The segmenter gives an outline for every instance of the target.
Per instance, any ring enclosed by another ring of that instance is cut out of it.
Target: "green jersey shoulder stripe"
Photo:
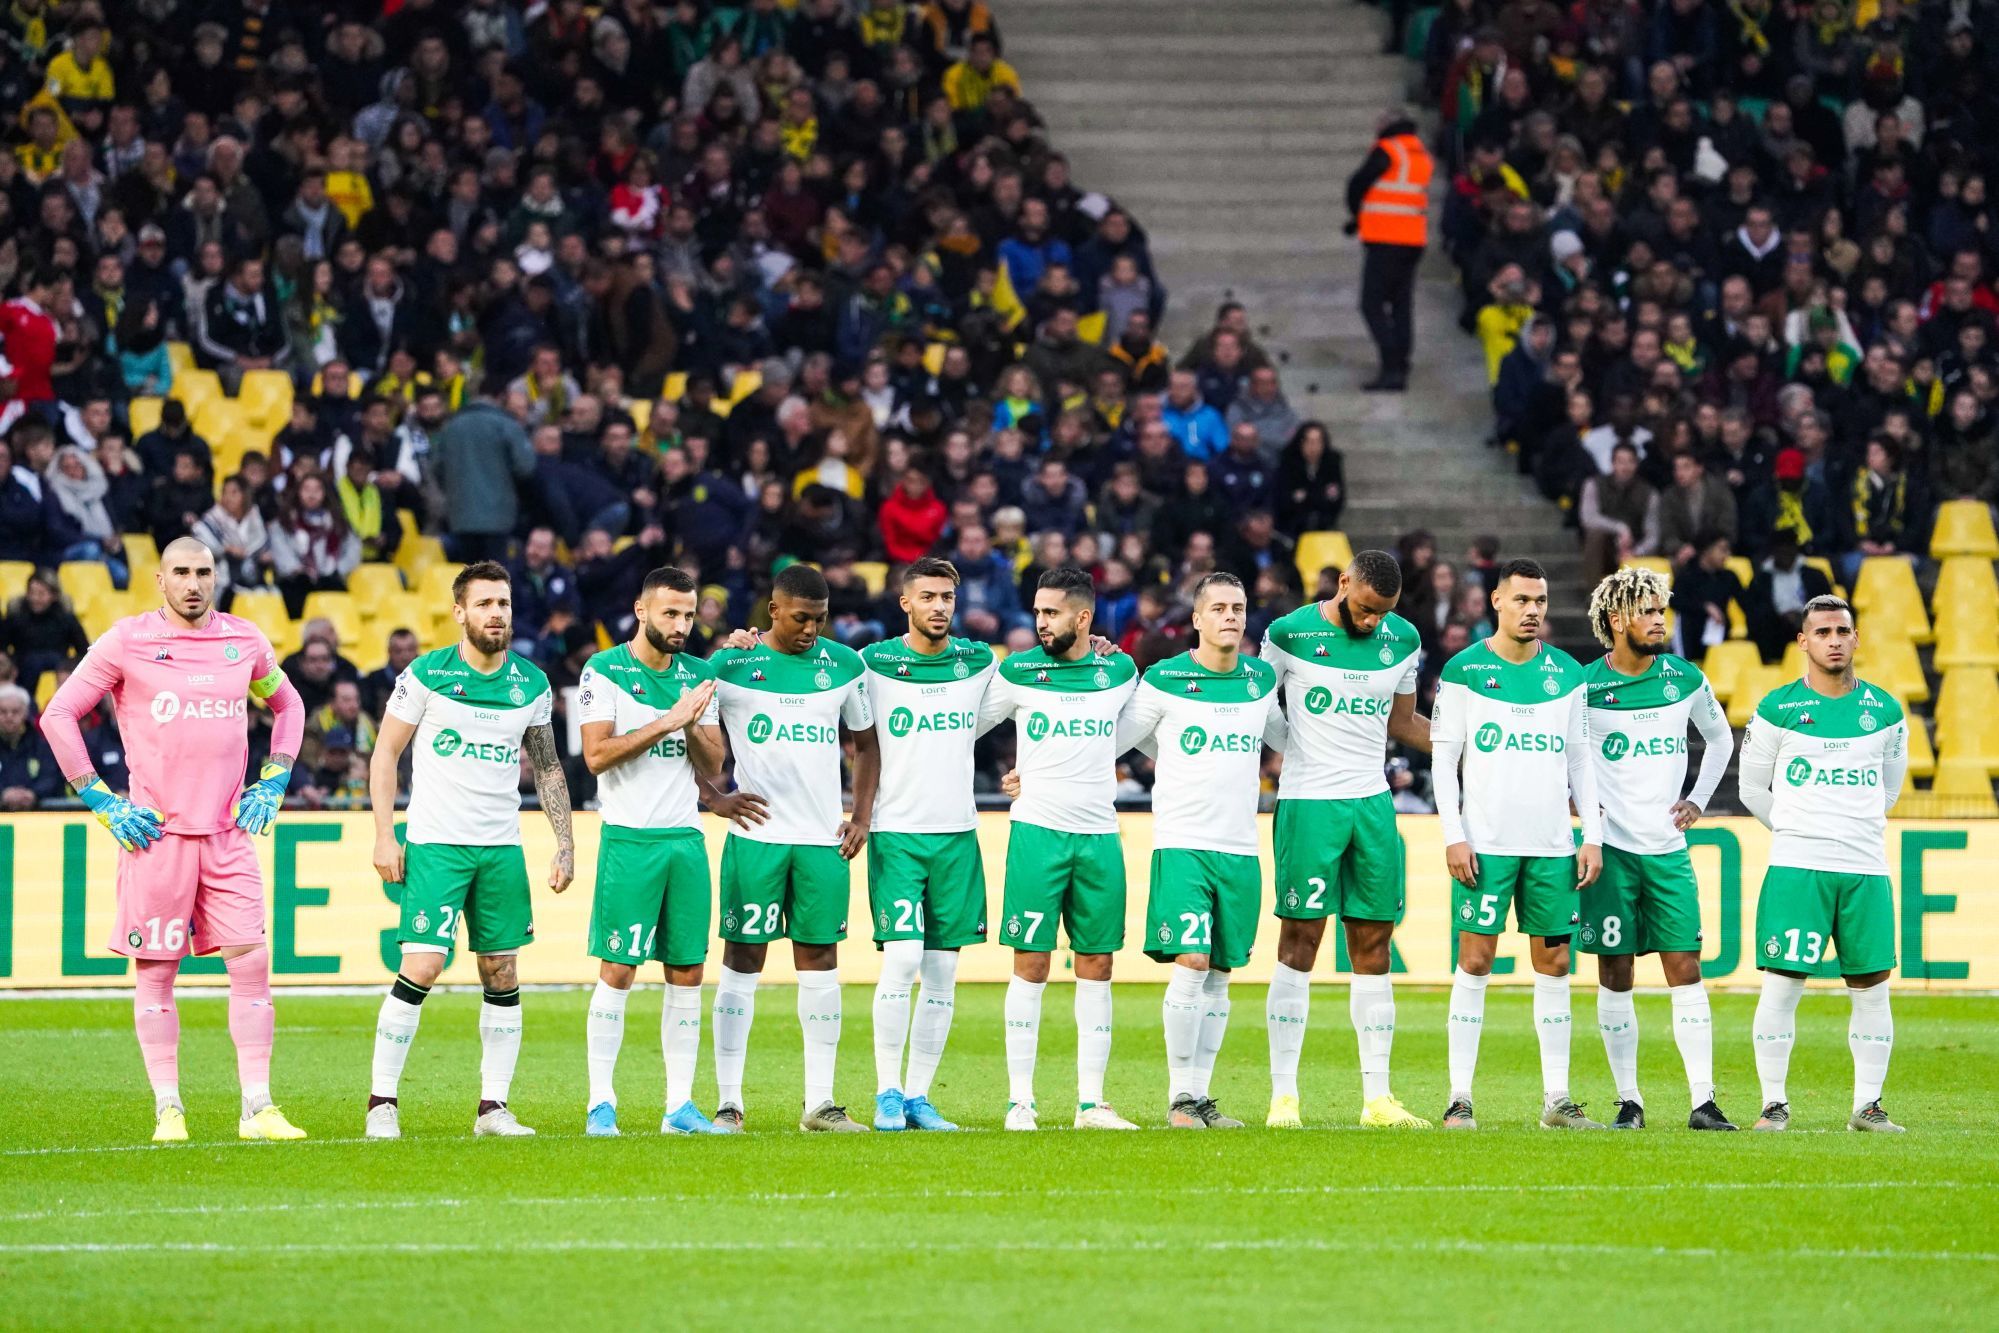
[[[418,656],[408,668],[423,686],[436,695],[472,705],[493,708],[519,708],[551,689],[546,675],[530,661],[510,651],[501,666],[491,673],[476,672],[464,661],[455,644]]]
[[[1308,603],[1271,624],[1266,634],[1270,643],[1295,658],[1340,670],[1377,670],[1398,664],[1421,649],[1421,637],[1414,624],[1393,613],[1383,616],[1372,634],[1357,638],[1340,625],[1328,620],[1317,603]]]
[[[1565,651],[1543,642],[1536,655],[1517,665],[1502,658],[1482,641],[1460,652],[1445,666],[1441,681],[1462,686],[1478,697],[1506,703],[1541,704],[1566,696],[1585,684],[1583,668]]]
[[[1248,655],[1240,656],[1235,670],[1219,674],[1200,665],[1190,652],[1160,662],[1148,669],[1141,678],[1144,684],[1174,697],[1184,697],[1194,702],[1213,704],[1241,703],[1267,696],[1273,688],[1276,672],[1268,664]]]
[[[942,652],[933,655],[914,652],[900,636],[868,645],[860,651],[860,657],[867,668],[880,675],[922,684],[930,684],[967,679],[980,673],[993,661],[994,655],[990,647],[975,640],[951,638]]]
[[[1698,668],[1686,659],[1670,654],[1663,654],[1651,661],[1642,676],[1627,676],[1610,667],[1608,655],[1595,660],[1584,669],[1589,707],[1602,710],[1633,711],[1655,710],[1695,695],[1706,681]]]
[[[1075,694],[1118,688],[1131,681],[1137,673],[1136,664],[1130,656],[1122,653],[1106,656],[1090,653],[1076,660],[1057,659],[1039,647],[1009,656],[1000,665],[1000,673],[1007,682],[1017,687]]]
[[[713,677],[714,673],[709,664],[684,652],[674,654],[665,670],[654,670],[639,660],[627,643],[600,652],[590,657],[585,669],[595,673],[635,700],[663,710],[671,706],[686,691]]]
[[[835,689],[860,677],[864,668],[860,655],[848,646],[824,638],[801,654],[784,654],[767,642],[742,650],[723,649],[709,660],[719,683],[751,690],[774,693],[803,694]]]
[[[1825,738],[1851,738],[1867,735],[1901,722],[1905,714],[1898,699],[1891,693],[1864,680],[1856,680],[1853,689],[1842,697],[1823,696],[1799,680],[1770,692],[1757,707],[1757,718],[1782,730],[1802,732]]]

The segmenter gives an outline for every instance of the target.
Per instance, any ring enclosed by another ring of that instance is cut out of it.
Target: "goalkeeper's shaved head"
[[[178,562],[198,562],[205,558],[212,566],[216,556],[203,542],[192,536],[183,536],[174,539],[161,551],[160,560],[163,567]]]

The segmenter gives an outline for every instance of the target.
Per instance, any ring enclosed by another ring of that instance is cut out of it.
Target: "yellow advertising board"
[[[266,878],[274,981],[280,984],[385,984],[395,972],[396,901],[371,870],[372,822],[366,815],[286,815],[258,845]],[[0,817],[0,989],[123,985],[130,961],[107,950],[114,903],[115,845],[89,816],[30,815]],[[1999,990],[1999,822],[1895,822],[1888,829],[1888,854],[1897,897],[1898,987]],[[1704,969],[1712,985],[1754,985],[1754,906],[1768,845],[1768,832],[1750,819],[1715,819],[1690,834],[1705,926]],[[1439,826],[1434,817],[1404,816],[1399,823],[1408,854],[1407,915],[1396,936],[1395,972],[1410,983],[1448,983],[1454,962],[1455,939]],[[598,964],[584,954],[599,827],[595,814],[578,815],[578,881],[560,898],[539,887],[535,896],[536,942],[521,953],[520,977],[531,984],[594,981]],[[1151,815],[1121,816],[1130,888],[1126,947],[1115,966],[1120,980],[1163,980],[1167,969],[1142,955]],[[854,867],[850,936],[840,959],[844,980],[864,983],[875,978],[864,864]],[[1006,838],[1006,816],[988,812],[980,827],[996,939]],[[960,979],[999,982],[1010,974],[1010,951],[996,945],[966,949]],[[545,821],[530,812],[523,819],[531,883],[544,884],[552,844]],[[1266,914],[1251,963],[1236,975],[1244,981],[1266,981],[1275,954],[1276,922]],[[1525,982],[1530,975],[1521,936],[1503,936],[1494,981]],[[444,976],[447,982],[476,982],[473,962],[461,952]],[[790,980],[789,950],[771,950],[769,980]],[[1320,960],[1321,976],[1344,969],[1343,949],[1327,948]],[[709,820],[710,859],[719,867],[724,825]],[[188,962],[189,976],[223,975],[217,958]],[[1265,816],[1263,861],[1269,885],[1270,821]],[[1640,984],[1659,984],[1651,965],[1640,964]],[[1579,977],[1590,978],[1591,963],[1581,959]]]

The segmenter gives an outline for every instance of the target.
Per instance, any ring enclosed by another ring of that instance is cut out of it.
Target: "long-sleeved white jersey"
[[[1889,874],[1885,850],[1886,814],[1898,799],[1907,768],[1908,728],[1900,703],[1888,692],[1856,678],[1850,691],[1840,696],[1822,695],[1800,680],[1770,693],[1762,701],[1748,728],[1738,770],[1742,804],[1773,832],[1769,861],[1775,866],[1879,875]]]

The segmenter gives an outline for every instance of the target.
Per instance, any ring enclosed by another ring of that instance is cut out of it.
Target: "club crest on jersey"
[[[1767,940],[1763,947],[1763,951],[1766,957],[1775,958],[1781,954],[1781,947],[1777,938],[1773,936]]]
[[[1248,680],[1246,686],[1248,694],[1252,698],[1257,698],[1260,694],[1260,686],[1254,678]]]
[[[1582,944],[1586,946],[1594,943],[1596,934],[1593,928],[1585,924],[1579,931],[1579,938]]]
[[[420,910],[412,921],[412,929],[419,934],[425,934],[429,932],[430,922],[426,912]]]
[[[622,937],[621,933],[615,930],[609,935],[607,942],[608,948],[611,953],[618,953],[623,952]]]
[[[1383,666],[1392,665],[1394,658],[1394,654],[1391,647],[1385,645],[1380,649],[1378,657]]]
[[[815,686],[822,690],[830,688],[831,680],[829,673],[822,669],[815,673],[814,680]]]
[[[969,676],[969,667],[961,657],[953,663],[953,674],[955,678],[964,679]]]
[[[1286,890],[1285,901],[1286,906],[1295,909],[1300,905],[1301,899],[1295,888]]]
[[[140,930],[135,928],[128,933],[128,945],[135,949],[143,947],[144,937]]]
[[[1021,919],[1017,914],[1010,917],[1006,923],[1005,932],[1009,938],[1015,938],[1019,936],[1021,931]]]
[[[1878,726],[1878,722],[1872,713],[1863,712],[1859,718],[1859,725],[1863,731],[1871,732]]]
[[[728,931],[734,931],[737,926],[737,919],[734,911],[730,911],[724,914],[722,922],[723,928]]]
[[[878,925],[879,929],[885,932],[889,929],[889,920],[888,913],[884,909],[878,912]]]
[[[223,654],[225,659],[232,662],[238,660],[240,653],[236,646],[232,644],[225,646]]]
[[[1462,920],[1468,921],[1472,919],[1474,914],[1474,909],[1470,902],[1466,902],[1460,907],[1459,914]]]
[[[1677,701],[1680,697],[1681,693],[1677,686],[1669,682],[1662,687],[1663,697],[1669,702]]]
[[[1544,689],[1547,694],[1554,697],[1560,693],[1560,687],[1558,682],[1552,678],[1548,678],[1544,680]]]
[[[1107,674],[1103,669],[1099,668],[1093,675],[1092,679],[1095,685],[1099,688],[1103,688],[1107,687],[1109,679]]]
[[[518,686],[513,686],[509,692],[509,698],[510,702],[517,706],[524,704],[526,697],[523,690]]]
[[[1158,928],[1157,936],[1161,944],[1168,944],[1172,942],[1173,932],[1170,925],[1163,923]]]

